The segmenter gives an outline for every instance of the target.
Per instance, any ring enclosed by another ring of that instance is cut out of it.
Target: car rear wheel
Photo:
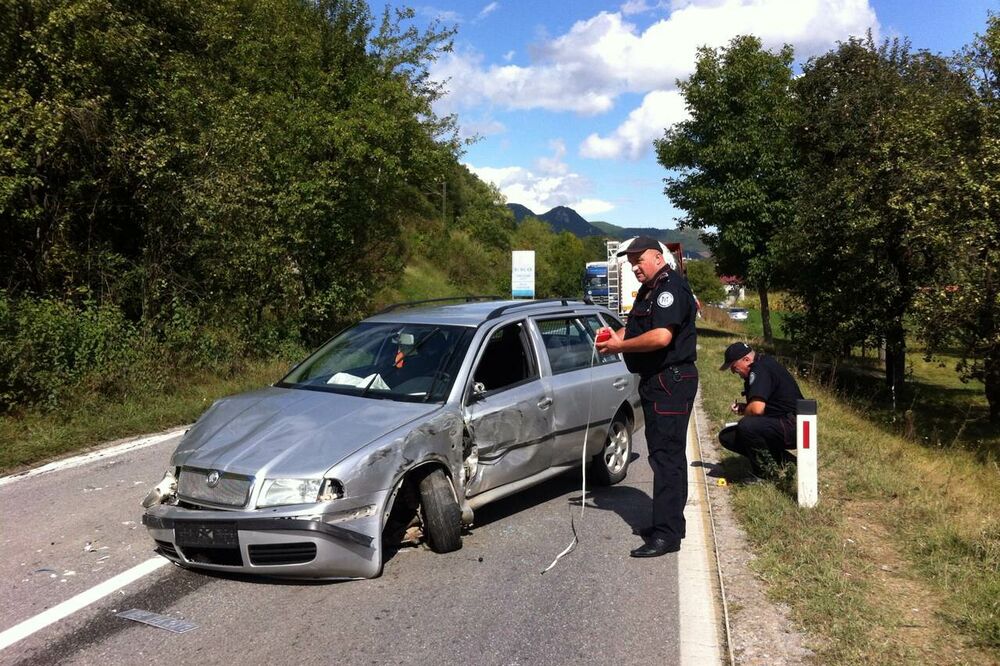
[[[420,483],[421,513],[425,535],[432,551],[439,553],[447,553],[461,548],[461,511],[452,491],[451,485],[443,470],[437,469],[428,474]]]
[[[614,485],[625,479],[630,461],[632,441],[630,423],[624,415],[618,414],[610,425],[607,439],[603,450],[594,457],[590,465],[594,481],[600,485]]]

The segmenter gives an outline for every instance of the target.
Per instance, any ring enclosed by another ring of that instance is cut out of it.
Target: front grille
[[[173,544],[169,542],[158,540],[154,540],[157,545],[157,550],[163,555],[172,559],[179,560],[180,558]]]
[[[301,543],[249,545],[248,549],[250,561],[255,565],[276,565],[299,564],[312,561],[316,555],[316,544],[309,542],[299,542]]]
[[[222,473],[218,482],[214,488],[208,486],[207,479],[211,471],[194,468],[182,468],[178,481],[178,496],[183,499],[199,501],[221,506],[242,507],[246,505],[254,478],[235,474]]]

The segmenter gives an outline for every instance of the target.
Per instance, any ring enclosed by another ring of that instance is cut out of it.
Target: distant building
[[[745,286],[741,277],[724,275],[719,277],[727,296],[730,301],[737,301],[745,298]]]

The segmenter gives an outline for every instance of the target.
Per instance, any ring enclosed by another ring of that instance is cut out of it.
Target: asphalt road
[[[591,490],[583,521],[577,520],[581,544],[546,575],[540,573],[571,540],[570,510],[579,512],[580,474],[568,474],[478,510],[475,527],[464,536],[462,550],[440,556],[424,548],[402,549],[387,562],[379,579],[332,583],[287,582],[206,574],[169,564],[0,651],[0,664],[214,664],[218,663],[479,664],[679,664],[678,555],[637,561],[627,551],[641,542],[631,531],[648,520],[651,474],[645,459],[645,441],[637,432],[629,478],[619,486]],[[177,437],[159,444],[74,468],[21,479],[0,486],[0,633],[155,556],[141,519],[140,501],[161,476]],[[182,635],[117,617],[115,612],[135,608],[185,620],[198,626]]]

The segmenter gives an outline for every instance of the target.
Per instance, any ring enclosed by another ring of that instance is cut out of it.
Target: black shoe
[[[641,558],[652,557],[656,557],[675,552],[680,550],[680,542],[673,542],[658,538],[652,538],[641,547],[635,549],[630,552],[631,557]]]

